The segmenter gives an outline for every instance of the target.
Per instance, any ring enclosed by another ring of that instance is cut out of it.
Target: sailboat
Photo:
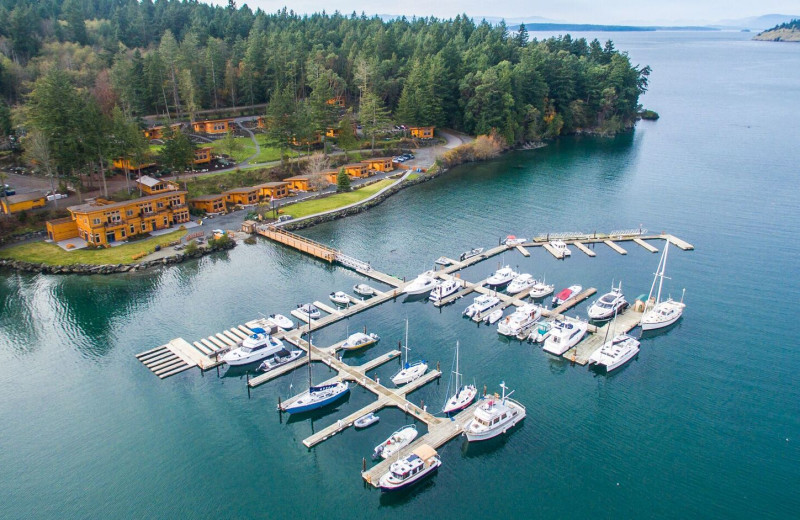
[[[652,330],[666,327],[676,322],[682,315],[685,305],[683,302],[683,294],[680,302],[674,301],[671,297],[665,301],[661,301],[661,295],[666,263],[668,255],[669,241],[667,241],[654,278],[642,318],[640,322],[643,331]],[[656,280],[659,280],[657,294],[654,300],[653,296],[653,292],[655,288]]]
[[[474,399],[477,393],[477,388],[473,385],[462,386],[462,375],[459,371],[459,342],[457,341],[455,357],[455,369],[451,374],[455,377],[450,381],[454,382],[454,388],[457,389],[454,395],[448,399],[443,408],[443,413],[447,414],[462,410],[468,406]]]
[[[414,362],[409,365],[408,358],[408,353],[409,349],[408,344],[408,318],[406,322],[405,355],[405,361],[402,369],[391,378],[393,383],[398,386],[408,383],[422,376],[427,371],[428,367],[427,362],[423,360]]]
[[[279,404],[279,408],[283,411],[290,413],[301,413],[311,411],[323,407],[336,401],[349,393],[349,383],[342,381],[338,381],[334,383],[317,386],[313,386],[312,381],[312,377],[311,356],[313,347],[312,343],[310,317],[308,317],[308,348],[307,352],[308,364],[308,375],[309,389],[301,394],[295,399],[286,403]]]

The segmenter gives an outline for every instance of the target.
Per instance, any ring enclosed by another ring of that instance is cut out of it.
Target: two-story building
[[[48,235],[53,240],[63,240],[69,238],[80,237],[92,245],[106,246],[115,241],[126,240],[132,236],[167,228],[190,221],[185,191],[169,190],[129,201],[115,202],[99,198],[92,202],[66,208],[71,214],[72,225],[64,219],[51,220],[46,224]]]
[[[193,164],[196,165],[206,164],[210,163],[213,159],[213,153],[211,147],[203,147],[201,148],[196,148],[194,151],[194,155]]]

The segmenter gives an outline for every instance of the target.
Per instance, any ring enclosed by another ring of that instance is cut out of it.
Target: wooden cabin
[[[213,153],[211,147],[202,147],[194,150],[194,155],[193,164],[196,165],[202,164],[206,164],[211,162],[213,158]]]
[[[345,108],[345,100],[343,96],[336,96],[332,98],[330,98],[325,102],[329,105],[334,106],[340,108]]]
[[[148,140],[157,139],[163,139],[165,131],[167,127],[166,125],[161,125],[155,126],[143,130],[144,135]],[[182,128],[183,124],[181,123],[175,123],[168,126],[174,130]]]
[[[49,239],[54,242],[60,242],[60,241],[78,237],[78,231],[77,222],[70,217],[64,217],[66,218],[57,219],[46,222],[46,231]]]
[[[333,169],[329,170],[326,170],[322,172],[321,171],[321,175],[324,175],[327,181],[331,184],[337,184],[338,180],[338,178],[339,170]]]
[[[119,170],[135,171],[136,170],[146,169],[154,166],[157,164],[155,162],[146,160],[141,163],[134,163],[133,160],[125,158],[120,157],[113,159],[112,164],[113,168]]]
[[[325,132],[326,137],[334,138],[338,138],[341,132],[342,131],[338,128],[327,128]]]
[[[123,202],[115,202],[99,198],[92,202],[67,208],[76,224],[78,236],[93,245],[108,246],[111,242],[126,240],[132,236],[172,227],[189,221],[190,217],[186,199],[186,192],[171,190]],[[58,220],[51,222],[50,230],[54,232],[66,230],[66,226]]]
[[[255,187],[244,187],[228,190],[224,192],[227,204],[240,205],[244,206],[256,204],[259,199],[259,188]]]
[[[309,176],[302,176],[295,176],[284,179],[284,183],[285,182],[289,183],[291,189],[297,191],[311,191],[310,178]]]
[[[45,206],[46,204],[46,196],[38,192],[34,193],[30,193],[6,196],[7,197],[0,197],[0,208],[2,209],[2,213],[7,214],[15,213]]]
[[[222,194],[212,194],[208,195],[198,196],[191,199],[188,202],[191,208],[203,211],[207,214],[211,214],[226,213],[226,195]]]
[[[231,130],[234,123],[234,119],[224,119],[200,121],[194,122],[192,126],[195,133],[212,134],[224,134]]]
[[[290,182],[269,182],[253,186],[259,189],[259,196],[261,200],[267,200],[284,198],[289,195]]]
[[[367,164],[369,170],[377,172],[384,172],[393,171],[395,168],[393,161],[391,157],[381,157],[377,158],[374,158],[361,161],[362,163]]]
[[[361,178],[369,176],[368,165],[362,162],[363,163],[353,163],[344,165],[345,172],[351,177],[356,178]]]
[[[141,191],[147,195],[152,195],[169,191],[175,191],[179,190],[179,186],[177,183],[170,181],[157,179],[146,175],[142,176],[136,181]]]
[[[413,127],[409,127],[409,130],[411,137],[425,139],[429,139],[434,137],[434,126],[420,126],[416,127],[412,126]]]

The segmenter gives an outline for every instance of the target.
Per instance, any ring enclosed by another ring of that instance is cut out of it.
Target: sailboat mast
[[[307,314],[308,326],[308,356],[307,354],[308,362],[308,371],[309,391],[312,386],[312,376],[311,357],[312,343],[311,324],[311,320],[310,315]]]
[[[669,241],[667,241],[665,247],[664,253],[659,274],[659,285],[657,297],[656,303],[661,303],[661,296],[663,281],[668,253],[669,245]]]
[[[459,389],[461,388],[460,379],[459,380],[460,375],[459,370],[459,342],[457,339],[456,360],[456,373],[455,371],[456,378],[455,383],[456,381],[456,388]]]
[[[405,365],[409,364],[408,363],[408,328],[409,324],[408,317],[406,321],[405,338],[405,347],[404,345],[405,353]]]

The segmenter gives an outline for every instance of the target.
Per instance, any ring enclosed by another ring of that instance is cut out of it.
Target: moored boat
[[[543,349],[547,352],[555,355],[560,356],[579,342],[587,332],[588,326],[588,322],[580,320],[568,321],[556,320],[551,331],[544,343]]]
[[[370,286],[366,284],[357,284],[353,286],[353,291],[357,294],[364,296],[372,296],[376,293],[375,289]]]
[[[486,315],[483,319],[483,323],[494,324],[503,317],[503,309],[497,309]]]
[[[264,372],[268,372],[297,359],[302,355],[303,351],[299,350],[288,351],[283,349],[265,360],[259,365],[258,370]]]
[[[539,320],[542,314],[542,310],[540,306],[529,303],[521,306],[513,313],[502,320],[498,325],[498,334],[515,337],[523,331],[532,326],[535,322]]]
[[[482,314],[500,303],[500,299],[494,296],[481,294],[474,299],[473,303],[464,310],[463,314],[468,317],[471,317]]]
[[[467,251],[461,254],[459,258],[460,262],[465,260],[481,254],[484,250],[484,248],[474,248],[469,251]]]
[[[348,351],[360,349],[375,344],[381,339],[377,334],[373,333],[366,334],[361,332],[356,332],[348,337],[342,345],[341,348]]]
[[[675,301],[670,297],[665,301],[661,301],[662,288],[669,246],[669,241],[667,241],[655,275],[640,323],[643,331],[653,330],[666,327],[673,324],[681,317],[685,307],[682,294],[681,301]],[[656,279],[659,280],[657,295],[653,297]]]
[[[554,240],[549,242],[550,246],[561,255],[562,259],[564,257],[571,256],[571,251],[565,242],[561,240]]]
[[[270,314],[268,320],[272,324],[281,329],[290,330],[294,328],[294,323],[292,320],[281,314]]]
[[[513,391],[506,396],[507,386],[501,382],[502,397],[496,395],[486,398],[474,412],[473,417],[464,428],[464,432],[469,442],[486,440],[497,436],[506,432],[512,427],[525,418],[526,410],[522,404],[509,398]]]
[[[443,300],[449,296],[456,293],[462,286],[461,281],[454,278],[452,278],[443,282],[433,289],[429,295],[429,299],[434,302],[438,302]]]
[[[628,304],[621,290],[621,281],[617,287],[612,286],[611,291],[603,295],[592,303],[587,309],[587,313],[590,319],[599,321],[609,319],[617,313],[625,309]]]
[[[376,415],[372,412],[367,414],[356,419],[353,424],[356,429],[362,429],[372,425],[380,421],[380,417]]]
[[[620,367],[629,361],[639,352],[640,342],[627,334],[620,334],[604,344],[601,348],[596,351],[589,357],[588,364],[604,368],[607,374]]]
[[[439,282],[432,271],[427,271],[421,274],[404,288],[403,292],[410,295],[416,295],[428,293],[437,286]]]
[[[443,408],[442,412],[448,414],[462,410],[468,406],[474,399],[477,394],[477,388],[473,385],[463,385],[463,377],[459,370],[459,342],[457,341],[455,357],[455,369],[452,373],[450,382],[448,384],[448,390],[452,382],[453,387],[457,389],[453,395],[447,400]]]
[[[535,282],[529,293],[529,296],[534,299],[543,298],[554,292],[553,291],[555,286],[551,284],[546,284],[545,280],[535,280]]]
[[[518,274],[510,266],[504,266],[499,269],[491,276],[486,280],[486,285],[490,287],[499,287],[507,284],[513,280]]]
[[[314,410],[332,404],[349,393],[349,385],[347,382],[340,381],[330,384],[310,387],[288,406],[283,407],[283,411],[290,413],[301,413]]]
[[[388,472],[381,476],[379,482],[379,486],[382,492],[388,492],[400,490],[421,481],[437,472],[442,463],[440,458],[435,450],[427,444],[423,444],[415,449],[413,453],[402,459],[392,463]]]
[[[534,343],[540,343],[545,341],[549,336],[552,330],[553,326],[553,321],[539,321],[536,327],[532,329],[529,335],[529,339]]]
[[[298,305],[298,310],[302,315],[312,319],[317,319],[321,317],[321,311],[313,304],[310,303]]]
[[[373,460],[380,458],[386,459],[400,451],[403,447],[407,446],[417,437],[418,432],[414,424],[404,426],[396,431],[383,442],[375,447],[372,457]]]
[[[533,276],[527,273],[523,273],[513,279],[506,289],[507,294],[516,294],[525,290],[534,285],[536,281]]]
[[[527,238],[517,237],[514,235],[508,235],[504,241],[505,245],[510,246],[515,246],[520,245],[526,242],[527,242]]]
[[[578,296],[583,289],[581,285],[572,285],[565,289],[564,289],[554,296],[552,300],[552,304],[554,307],[559,306],[574,298]]]
[[[329,296],[330,300],[339,305],[350,305],[350,299],[348,295],[342,291],[338,291],[336,292],[332,292]]]
[[[422,376],[427,371],[428,367],[426,360],[421,360],[409,363],[408,358],[408,353],[410,349],[408,346],[408,320],[406,320],[406,333],[404,349],[405,349],[405,361],[400,371],[393,375],[391,379],[394,384],[398,386],[408,383]]]
[[[283,349],[283,343],[279,340],[273,337],[262,328],[252,328],[253,334],[243,340],[240,346],[224,354],[221,359],[230,366],[244,365],[261,360],[278,352]]]

